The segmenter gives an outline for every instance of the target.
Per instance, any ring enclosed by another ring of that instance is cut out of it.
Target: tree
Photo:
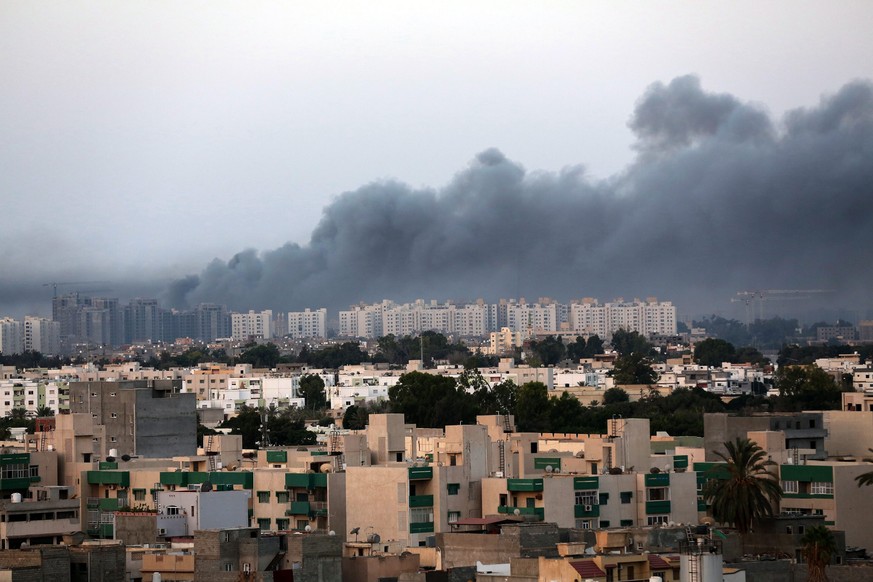
[[[396,384],[389,388],[389,405],[392,412],[404,413],[407,422],[413,423],[420,427],[434,428],[457,424],[474,422],[477,410],[475,399],[462,388],[452,378],[419,372],[411,372],[402,375]]]
[[[825,525],[817,525],[809,528],[801,539],[803,556],[808,568],[808,582],[828,582],[826,568],[831,562],[833,556],[837,551],[836,541],[831,531]]]
[[[529,348],[537,355],[541,364],[545,366],[556,365],[565,357],[566,349],[560,338],[550,335],[541,341],[532,341]]]
[[[241,354],[239,358],[240,363],[250,364],[255,368],[274,368],[279,363],[280,357],[279,347],[272,343],[257,345],[248,349]]]
[[[629,397],[626,391],[616,386],[605,391],[603,395],[603,405],[609,405],[624,402],[629,402]]]
[[[778,503],[783,493],[777,477],[770,467],[776,464],[767,458],[766,452],[746,437],[723,443],[727,452],[716,451],[716,455],[724,461],[724,465],[716,468],[727,473],[726,479],[717,478],[710,480],[704,488],[704,498],[711,506],[712,515],[718,522],[733,525],[741,535],[747,534],[756,522],[765,517],[773,516],[773,505]]]
[[[291,407],[280,411],[272,407],[267,411],[266,432],[267,441],[269,445],[285,446],[308,445],[315,444],[317,438],[315,433],[306,429],[304,413],[299,409]]]
[[[696,345],[694,351],[694,359],[699,365],[715,367],[720,367],[723,362],[733,362],[736,355],[736,350],[733,344],[721,339],[707,338]]]
[[[361,430],[367,427],[368,415],[366,408],[356,405],[351,405],[345,410],[342,422],[343,428],[350,430]]]
[[[611,375],[617,385],[638,384],[653,384],[657,382],[659,376],[654,370],[649,359],[640,352],[632,352],[616,359]]]
[[[257,408],[246,406],[244,405],[238,412],[236,416],[226,420],[220,424],[220,428],[231,428],[231,434],[237,434],[242,435],[243,447],[251,449],[257,448],[261,435],[261,411]]]
[[[549,432],[550,402],[546,385],[540,382],[529,382],[524,384],[518,389],[516,409],[516,423],[519,429],[524,432]]]
[[[650,355],[652,351],[652,345],[638,331],[627,331],[622,328],[613,333],[611,342],[613,349],[623,356],[626,356],[632,353],[637,353],[646,356]]]
[[[49,407],[44,405],[40,405],[42,406],[37,407],[35,416],[40,418],[47,417],[54,417],[54,411]]]
[[[299,381],[299,388],[298,392],[305,400],[305,407],[310,410],[323,410],[327,405],[327,401],[325,391],[325,384],[323,380],[319,375],[313,374],[304,374]]]
[[[816,365],[809,366],[781,366],[774,377],[775,385],[788,408],[804,410],[827,410],[841,408],[841,391],[839,386],[829,374]]]
[[[873,471],[870,471],[859,475],[854,479],[857,481],[858,487],[865,486],[873,485]],[[873,448],[867,448],[872,454],[873,452]],[[870,459],[868,458],[865,460],[870,461]]]

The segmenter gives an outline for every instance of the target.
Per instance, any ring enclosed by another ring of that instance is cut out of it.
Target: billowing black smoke
[[[262,253],[247,249],[227,261],[214,260],[200,275],[174,283],[167,296],[177,306],[206,301],[225,303],[232,308],[266,308],[341,307],[364,299],[461,298],[550,295],[559,298],[657,295],[684,303],[686,310],[721,304],[737,290],[768,288],[823,288],[839,290],[848,301],[870,303],[867,292],[873,285],[873,88],[867,82],[852,82],[814,108],[794,110],[779,122],[757,107],[728,96],[703,92],[696,77],[688,76],[651,86],[637,105],[629,124],[637,136],[637,159],[624,172],[604,181],[587,178],[581,165],[557,172],[529,172],[494,149],[483,152],[440,190],[417,190],[396,181],[377,182],[343,194],[327,207],[307,246],[291,244]]]

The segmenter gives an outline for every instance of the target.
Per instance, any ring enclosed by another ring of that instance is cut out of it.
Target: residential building
[[[327,312],[326,308],[322,308],[314,310],[307,308],[301,312],[287,312],[287,329],[286,334],[292,338],[298,339],[309,338],[325,338],[327,334],[326,319],[327,321]]]
[[[271,310],[265,310],[260,312],[250,311],[247,313],[231,313],[231,338],[238,341],[249,341],[257,339],[268,340],[274,338],[273,327],[273,315]]]
[[[51,320],[46,318],[31,316],[24,317],[24,349],[31,351],[38,352],[44,355],[57,355],[60,351],[60,323]]]
[[[0,319],[0,354],[7,355],[21,353],[24,349],[24,332],[22,323],[12,318],[7,317]]]

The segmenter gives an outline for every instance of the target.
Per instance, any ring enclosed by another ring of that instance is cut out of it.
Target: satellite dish
[[[520,510],[517,508],[516,507],[513,511],[513,513],[515,516],[519,516],[520,514]]]
[[[335,536],[336,534],[337,533],[333,530],[330,530],[328,533],[329,536]]]
[[[107,456],[106,458],[106,462],[115,462],[115,457],[111,456]]]
[[[360,529],[360,527],[356,527],[351,530],[350,530],[349,534],[358,534]]]
[[[213,490],[213,487],[210,481],[204,481],[201,486],[200,491],[203,492],[209,492]]]
[[[312,531],[312,526],[310,525],[306,525],[304,529],[308,533]]]
[[[367,542],[372,544],[376,544],[380,543],[381,539],[380,535],[377,533],[373,533],[367,536]]]
[[[131,457],[127,454],[123,454],[121,457],[121,460],[125,462],[126,462],[130,461]]]
[[[551,466],[553,465],[548,465],[545,467],[545,471],[548,473],[552,473],[554,470],[555,469]]]

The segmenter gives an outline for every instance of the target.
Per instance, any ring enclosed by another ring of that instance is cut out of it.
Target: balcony
[[[420,522],[416,523],[414,522],[409,524],[409,529],[410,533],[434,533],[434,522]]]
[[[580,504],[574,506],[574,516],[578,518],[595,518],[600,516],[600,505],[584,505]]]
[[[327,488],[327,474],[323,473],[287,473],[285,476],[285,485],[287,489],[306,489]]]
[[[409,495],[409,507],[433,507],[433,495]]]
[[[540,478],[536,479],[507,479],[507,490],[513,492],[539,492],[543,491],[543,479]]]
[[[671,502],[668,500],[664,501],[646,501],[646,515],[663,514],[669,514],[671,511]]]
[[[532,516],[540,520],[544,520],[544,508],[538,507],[522,507],[498,506],[498,513],[510,515],[510,516],[515,515],[517,510],[519,516]]]
[[[647,473],[644,478],[644,482],[646,487],[664,487],[669,486],[670,482],[670,473]]]
[[[284,514],[288,515],[309,515],[311,510],[310,502],[306,501],[295,501],[291,502],[289,507]]]
[[[408,472],[408,478],[410,481],[415,480],[429,480],[433,478],[433,468],[429,466],[425,467],[409,467]]]
[[[587,477],[574,477],[574,490],[595,490],[599,489],[599,476],[589,476]]]
[[[115,485],[121,487],[129,487],[130,481],[130,475],[128,471],[101,471],[87,471],[87,480],[88,484],[97,485]]]

